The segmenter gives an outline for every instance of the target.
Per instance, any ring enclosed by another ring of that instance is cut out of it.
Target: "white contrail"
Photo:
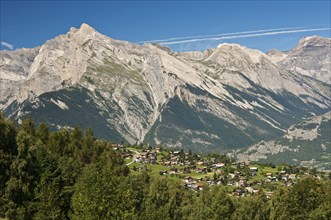
[[[226,36],[231,35],[248,34],[264,32],[276,31],[287,30],[293,30],[305,28],[307,27],[288,27],[290,28],[285,28],[267,29],[260,30],[248,31],[238,32],[226,33],[210,35],[200,35],[184,37],[179,37],[164,39],[155,40],[141,41],[137,43],[156,43],[172,41],[177,40],[182,40],[194,38],[198,38],[213,37]]]
[[[11,50],[15,49],[14,48],[14,46],[13,45],[3,41],[1,41],[1,45]]]
[[[245,38],[263,36],[274,35],[287,34],[294,33],[307,32],[320,31],[331,30],[331,28],[318,28],[314,29],[303,29],[295,30],[279,31],[267,32],[251,34],[246,34],[229,36],[225,36],[214,38],[199,38],[187,40],[174,41],[161,43],[159,44],[163,45],[170,45],[179,44],[196,42],[203,41],[214,41],[226,39],[230,39]]]

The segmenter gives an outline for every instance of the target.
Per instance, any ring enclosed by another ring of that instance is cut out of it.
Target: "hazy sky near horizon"
[[[303,36],[319,35],[325,37],[331,37],[330,26],[330,1],[212,1],[72,1],[16,1],[0,0],[0,29],[1,49],[31,48],[41,45],[47,40],[68,32],[71,27],[78,27],[83,23],[87,23],[100,32],[112,38],[138,43],[159,40],[158,42],[176,51],[201,50],[214,47],[221,43],[238,43],[245,46],[265,51],[275,48],[281,50],[287,50],[294,47]]]

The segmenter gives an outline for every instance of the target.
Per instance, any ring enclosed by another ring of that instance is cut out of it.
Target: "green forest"
[[[255,195],[244,197],[234,197],[229,194],[224,186],[215,186],[207,187],[200,191],[194,191],[184,188],[180,181],[146,171],[140,172],[132,172],[126,165],[121,153],[113,149],[111,142],[94,138],[92,129],[82,130],[78,128],[52,131],[43,123],[35,125],[32,119],[28,118],[22,121],[20,126],[0,115],[0,219],[138,219],[146,220],[187,219],[197,220],[210,219],[309,219],[324,220],[331,219],[331,181],[326,179],[310,177],[303,178],[291,187],[280,187],[275,190],[272,197],[268,199],[262,191]]]

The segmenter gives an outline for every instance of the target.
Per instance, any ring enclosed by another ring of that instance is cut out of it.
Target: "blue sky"
[[[68,32],[70,27],[79,27],[84,21],[100,32],[112,38],[134,42],[140,42],[173,38],[186,38],[160,42],[176,51],[199,50],[214,47],[221,43],[238,43],[242,45],[266,51],[274,48],[282,50],[287,50],[294,47],[301,38],[305,36],[318,35],[330,38],[330,1],[178,1],[54,1],[7,1],[1,0],[0,29],[1,49],[31,48],[42,44],[47,40]],[[191,39],[201,39],[191,42],[177,42]],[[204,35],[218,35],[225,34],[224,36],[210,37]],[[237,32],[251,32],[239,34]],[[192,36],[198,36],[189,39]]]

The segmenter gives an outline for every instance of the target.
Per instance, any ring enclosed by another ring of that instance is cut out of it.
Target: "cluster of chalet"
[[[223,185],[225,184],[229,186],[235,187],[234,191],[230,194],[233,196],[245,196],[250,194],[254,194],[258,192],[257,187],[274,181],[277,182],[281,181],[284,182],[285,186],[289,186],[293,184],[297,178],[297,174],[287,174],[286,171],[281,171],[274,174],[270,172],[264,174],[265,180],[249,182],[249,176],[256,176],[259,171],[259,167],[252,166],[250,161],[239,163],[234,163],[231,165],[242,168],[249,167],[249,175],[246,174],[239,171],[236,171],[232,173],[228,173],[227,176],[223,176],[216,178],[212,178],[206,177],[205,179],[201,178],[193,178],[189,176],[185,177],[183,181],[185,187],[190,188],[194,190],[199,190],[203,189],[204,184],[200,181],[204,181],[205,185]],[[214,174],[220,173],[220,175],[224,174],[223,167],[226,166],[222,163],[216,163],[212,165]],[[272,196],[272,192],[266,192],[267,199]],[[308,173],[303,174],[308,176]]]
[[[134,160],[136,162],[146,164],[157,164],[157,153],[159,153],[159,148],[154,149],[156,150],[151,150],[145,149],[141,152],[138,154],[133,157],[135,157]]]
[[[114,143],[110,145],[112,146],[111,147],[115,150],[122,148],[124,148],[126,147],[122,144],[118,144]]]
[[[172,151],[174,152],[170,152],[170,160],[163,161],[163,165],[166,166],[178,166],[176,165],[186,166],[190,165],[190,161],[189,161],[186,159],[184,159],[182,162],[180,156],[180,151]],[[187,158],[189,157],[189,153],[184,153],[184,158]]]
[[[189,176],[186,176],[183,181],[184,183],[183,185],[188,188],[195,190],[203,190],[203,189],[205,185],[202,181],[203,181],[203,178],[195,178],[195,179]]]
[[[225,184],[229,186],[237,187],[237,190],[234,191],[234,195],[237,195],[242,196],[246,194],[244,193],[249,193],[253,194],[259,191],[253,189],[250,184],[247,183],[247,180],[245,176],[240,172],[236,172],[234,173],[229,173],[228,175],[230,180],[225,180],[226,178],[225,176],[221,177],[212,178],[208,177],[204,178],[193,178],[189,176],[186,176],[183,181],[185,187],[190,188],[194,190],[202,190],[204,185],[210,185],[208,186],[217,185],[223,185]],[[224,172],[220,169],[224,167],[224,164],[214,164],[214,173],[222,173]],[[241,190],[239,194],[238,192],[239,188]],[[206,184],[202,184],[202,181],[206,182],[204,183]]]
[[[216,163],[212,164],[211,168],[208,168],[204,160],[200,155],[196,155],[196,157],[194,160],[190,160],[190,154],[188,153],[184,153],[184,156],[180,157],[180,151],[174,151],[170,153],[170,159],[162,162],[163,165],[168,167],[179,166],[186,167],[180,169],[179,173],[192,173],[192,172],[200,174],[206,174],[210,172],[217,172],[215,173],[221,172],[221,169],[226,165],[223,163]]]
[[[127,150],[124,148],[122,152],[123,157],[137,163],[144,164],[161,164],[170,169],[159,171],[160,175],[168,175],[177,176],[183,179],[183,185],[187,188],[198,191],[207,186],[218,185],[227,185],[235,188],[230,195],[239,197],[257,193],[258,192],[257,188],[269,183],[276,182],[283,182],[285,186],[289,186],[295,183],[298,178],[298,174],[290,171],[286,172],[285,170],[273,173],[269,172],[263,173],[265,179],[253,181],[248,181],[253,177],[261,173],[258,167],[251,164],[251,161],[237,162],[230,164],[233,170],[229,173],[228,166],[220,162],[211,162],[198,155],[194,155],[194,159],[192,159],[192,154],[181,151],[169,151],[165,154],[162,153],[162,149],[158,148],[152,149],[144,149],[140,152]],[[212,172],[214,173],[214,177],[206,175],[205,178],[193,178],[190,174],[209,174]],[[139,171],[148,171],[147,165],[142,165],[138,168],[134,167],[133,169]],[[266,195],[269,199],[272,195],[272,192],[267,192]],[[309,173],[304,173],[303,176],[309,176]],[[116,148],[123,148],[119,144]],[[162,156],[158,159],[161,154]]]

